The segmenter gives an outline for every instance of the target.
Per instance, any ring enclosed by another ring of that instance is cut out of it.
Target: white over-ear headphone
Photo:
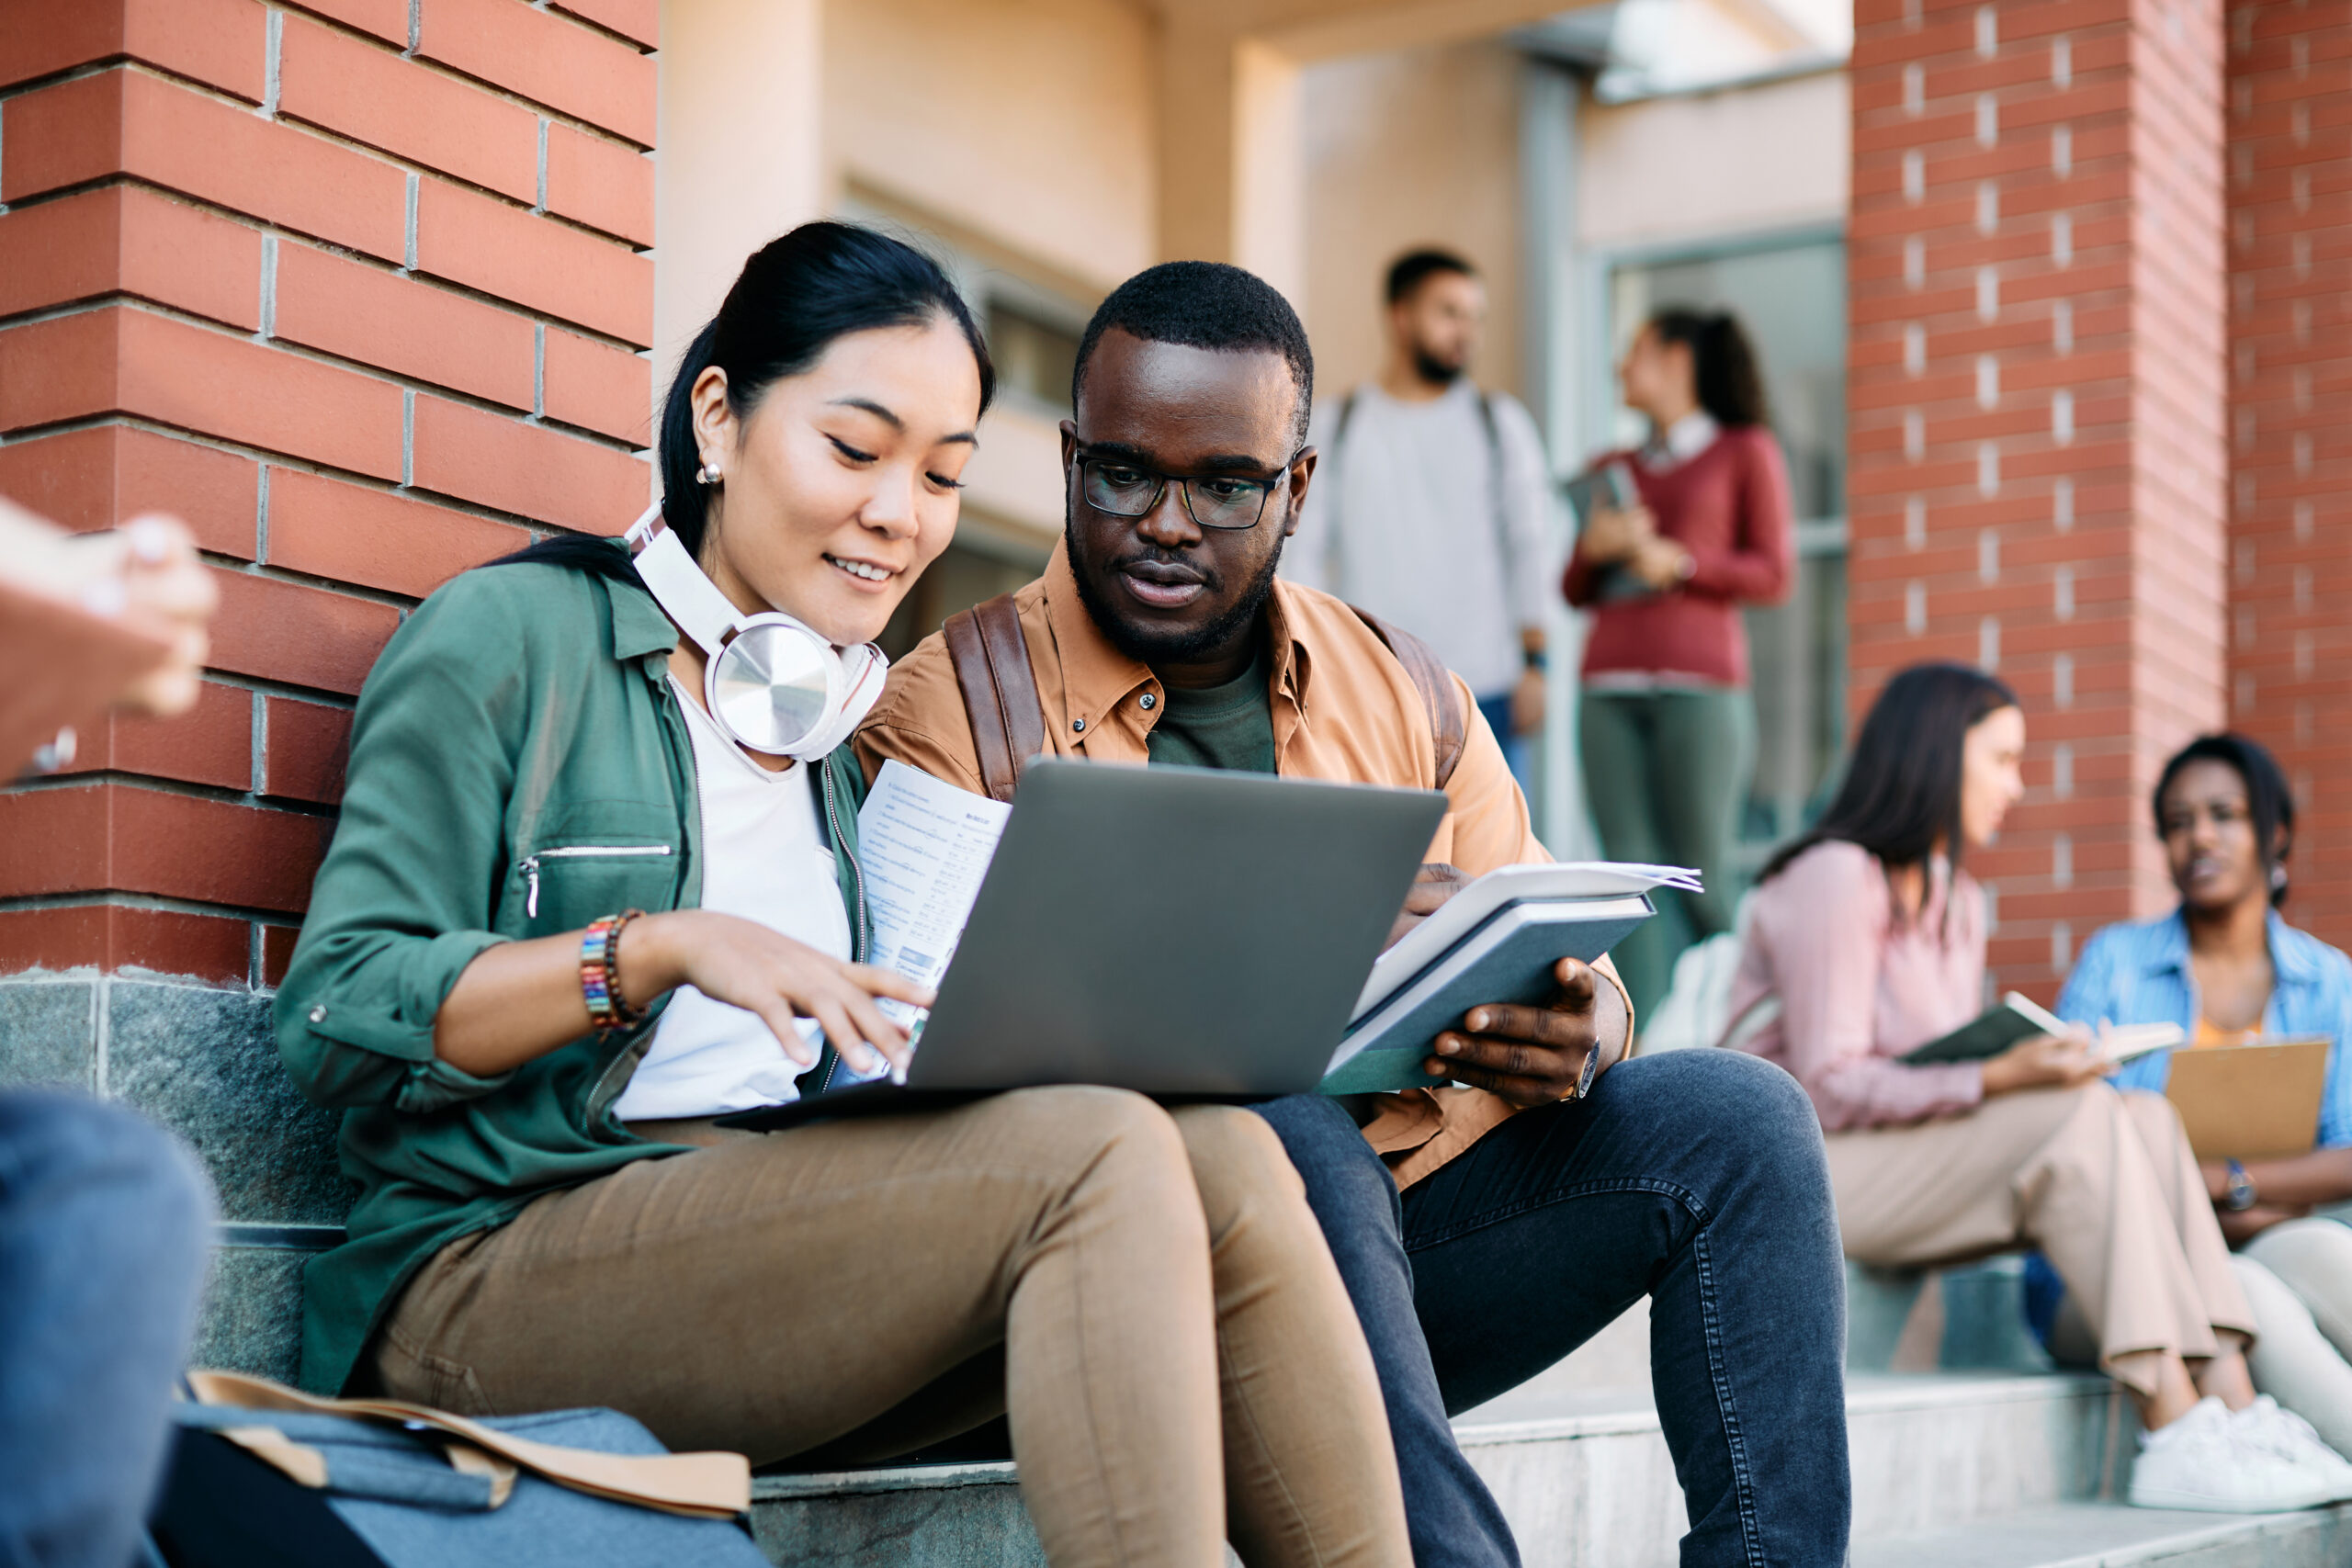
[[[676,534],[663,525],[658,502],[627,533],[636,570],[662,609],[707,654],[706,701],[710,716],[729,738],[751,750],[804,760],[821,758],[842,743],[879,699],[888,661],[872,643],[842,649],[800,621],[779,611],[742,615],[701,570]]]

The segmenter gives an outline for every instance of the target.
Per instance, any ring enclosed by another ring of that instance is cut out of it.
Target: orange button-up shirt
[[[1351,609],[1334,597],[1277,578],[1269,604],[1273,734],[1280,776],[1427,789],[1434,787],[1434,739],[1424,701],[1402,665]],[[1133,763],[1148,762],[1148,737],[1164,708],[1161,684],[1149,668],[1115,649],[1082,605],[1064,546],[1057,547],[1043,575],[1014,595],[1053,755]],[[975,793],[984,792],[962,694],[942,637],[935,633],[892,667],[884,694],[854,742],[869,778],[892,758]],[[1476,876],[1504,864],[1548,861],[1500,749],[1459,676],[1453,683],[1469,722],[1469,739],[1447,786],[1449,807],[1424,858]],[[1450,1087],[1377,1096],[1364,1134],[1405,1188],[1440,1168],[1514,1111],[1510,1102],[1480,1089]],[[1623,990],[1606,957],[1596,968]]]

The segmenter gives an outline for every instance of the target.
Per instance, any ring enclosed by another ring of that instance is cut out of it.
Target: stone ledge
[[[2113,1496],[2132,1427],[2120,1396],[2104,1378],[2072,1374],[1947,1373],[1854,1379],[1847,1401],[1855,1457],[1857,1540],[1934,1530],[1972,1530],[2020,1510]],[[1658,1568],[1674,1561],[1676,1540],[1688,1526],[1657,1418],[1645,1393],[1582,1389],[1563,1378],[1577,1370],[1568,1363],[1454,1425],[1462,1446],[1510,1517],[1528,1568]],[[754,1483],[754,1531],[774,1562],[831,1566],[887,1557],[917,1568],[1025,1568],[1042,1562],[1011,1463],[970,1463],[759,1477]]]
[[[2064,1505],[1951,1530],[1890,1537],[1856,1545],[1851,1568],[2132,1568],[2161,1563],[2165,1568],[2336,1568],[2352,1560],[2352,1503],[2289,1514],[2234,1516],[2137,1509],[2117,1503]]]

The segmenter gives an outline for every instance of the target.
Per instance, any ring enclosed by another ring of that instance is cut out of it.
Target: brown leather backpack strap
[[[1042,705],[1012,595],[1003,594],[947,618],[941,629],[964,700],[984,789],[994,800],[1012,801],[1026,761],[1046,750]]]
[[[1404,668],[1422,697],[1429,715],[1434,743],[1434,784],[1441,791],[1446,788],[1465,748],[1468,737],[1468,718],[1453,677],[1432,649],[1419,637],[1358,607],[1351,606],[1359,618],[1381,639]]]
[[[188,1383],[199,1403],[243,1409],[331,1415],[430,1430],[580,1492],[686,1517],[730,1517],[750,1512],[751,1468],[743,1455],[720,1451],[628,1455],[557,1446],[518,1437],[449,1413],[396,1400],[324,1399],[263,1379],[236,1373],[198,1371],[187,1373]],[[302,1445],[260,1440],[268,1461],[300,1479],[313,1457]],[[453,1458],[458,1469],[469,1466]]]

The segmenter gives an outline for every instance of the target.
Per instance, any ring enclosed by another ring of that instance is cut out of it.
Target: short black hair
[[[1409,252],[1396,259],[1389,267],[1385,282],[1385,301],[1393,306],[1410,297],[1427,278],[1442,272],[1476,278],[1477,271],[1467,259],[1455,253],[1436,248],[1423,248]]]
[[[2278,874],[2292,845],[2295,808],[2291,788],[2273,754],[2257,741],[2232,731],[2198,737],[2166,761],[2150,799],[2158,837],[2164,836],[2164,802],[2170,789],[2185,768],[2199,761],[2215,761],[2235,771],[2245,784],[2259,857],[2271,884],[2271,903],[2283,905],[2289,889],[2285,878]]]
[[[1095,311],[1081,338],[1072,375],[1072,407],[1078,406],[1092,353],[1104,332],[1116,328],[1144,341],[1222,351],[1263,351],[1280,354],[1287,363],[1297,392],[1296,440],[1304,444],[1311,411],[1314,365],[1306,331],[1294,308],[1276,288],[1244,268],[1210,261],[1177,261],[1148,267],[1120,285]]]

